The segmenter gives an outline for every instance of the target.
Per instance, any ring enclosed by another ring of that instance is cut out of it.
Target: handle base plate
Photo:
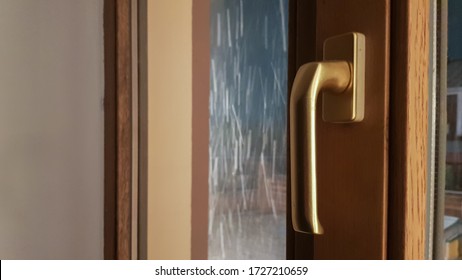
[[[353,32],[329,38],[324,42],[324,61],[329,60],[342,60],[350,62],[351,80],[350,85],[346,91],[340,94],[326,91],[322,93],[323,103],[323,120],[327,122],[339,123],[356,122],[362,121],[364,117],[364,100],[365,96],[364,92],[365,72],[365,35]]]

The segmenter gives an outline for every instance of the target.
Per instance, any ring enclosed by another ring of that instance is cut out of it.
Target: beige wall
[[[67,0],[0,0],[0,7],[0,259],[103,259],[103,130],[103,110],[102,103],[104,91],[103,52],[103,1],[87,0],[83,1]]]
[[[191,158],[192,136],[192,0],[148,0],[147,30],[148,38],[148,202],[148,222],[147,231],[148,259],[191,259]]]

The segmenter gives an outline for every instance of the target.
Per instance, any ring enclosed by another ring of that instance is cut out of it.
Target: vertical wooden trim
[[[288,80],[287,93],[289,99],[291,89],[295,76],[297,70],[295,65],[296,63],[295,59],[296,45],[296,31],[297,23],[296,19],[297,5],[297,0],[289,0],[288,11],[289,14],[288,19]],[[295,260],[294,252],[295,248],[294,244],[295,242],[295,231],[293,230],[291,216],[291,189],[290,185],[291,183],[290,176],[291,172],[290,165],[290,146],[287,144],[286,155],[287,153],[286,172],[287,176],[286,185],[286,252],[286,260]],[[290,143],[289,118],[287,118],[287,129],[286,133],[287,137],[287,142]],[[287,110],[290,109],[288,105]]]
[[[389,59],[389,20],[390,12],[388,0],[374,1],[354,1],[332,0],[305,1],[299,0],[296,7],[295,38],[289,41],[296,46],[289,49],[295,52],[295,57],[290,56],[289,69],[289,81],[293,79],[296,69],[302,64],[310,61],[322,59],[322,45],[326,38],[348,32],[360,32],[366,35],[366,60],[373,63],[366,63],[366,109],[364,121],[357,124],[334,125],[322,121],[321,110],[318,111],[317,133],[318,166],[318,211],[325,230],[323,235],[310,235],[288,232],[288,238],[294,234],[293,252],[287,258],[344,259],[386,259],[386,231],[388,172],[388,141]],[[333,175],[332,165],[336,167]]]
[[[288,101],[290,94],[292,85],[298,68],[305,63],[315,61],[316,57],[316,0],[289,0],[289,31],[288,84]],[[290,190],[291,185],[290,176],[290,146],[287,144],[287,202],[286,245],[286,259],[313,259],[314,248],[313,235],[298,233],[293,230],[291,216],[291,194]],[[287,130],[287,143],[290,143],[290,134]],[[289,129],[289,122],[286,127]]]
[[[116,40],[115,31],[116,22],[115,11],[115,2],[111,0],[104,0],[104,77],[105,81],[104,98],[104,259],[116,259],[116,173],[116,161],[117,157],[116,148],[116,78],[115,44]]]
[[[390,155],[388,245],[388,259],[423,259],[425,255],[426,206],[427,186],[428,114],[428,72],[429,50],[429,0],[393,0],[392,5],[391,56],[390,131]]]
[[[104,20],[105,90],[105,126],[104,130],[105,136],[105,192],[104,253],[105,259],[131,259],[131,211],[132,141],[131,72],[131,19],[130,0],[104,0]]]
[[[117,40],[116,44],[117,52],[117,146],[117,259],[131,259],[131,179],[132,173],[131,169],[132,157],[132,133],[131,78],[131,11],[130,0],[117,0],[116,16],[117,18],[116,32]]]
[[[131,33],[131,75],[132,79],[131,86],[132,91],[131,98],[132,110],[131,114],[132,118],[132,150],[131,154],[132,162],[131,173],[132,171],[131,202],[131,252],[132,259],[138,259],[139,255],[138,249],[139,239],[139,211],[140,207],[139,202],[139,192],[140,188],[139,184],[140,160],[139,156],[140,152],[139,141],[140,143],[139,118],[140,114],[139,107],[139,82],[139,69],[138,65],[139,58],[138,43],[139,39],[138,10],[139,0],[131,0],[131,23],[130,27]]]
[[[388,188],[388,149],[390,73],[390,0],[348,0],[317,0],[317,24],[316,28],[317,60],[323,60],[323,43],[329,37],[353,31],[362,33],[365,37],[365,83],[364,118],[360,123],[340,124],[333,124],[322,121],[322,110],[317,110],[317,154],[318,169],[317,179],[318,213],[325,232],[314,237],[314,259],[386,259]],[[323,101],[318,97],[318,107]]]
[[[147,202],[148,196],[147,192],[148,184],[148,168],[147,164],[148,160],[148,99],[147,88],[148,84],[147,73],[148,62],[147,51],[147,0],[139,0],[138,11],[138,39],[139,37],[138,46],[139,88],[139,98],[138,102],[139,112],[139,118],[138,122],[139,126],[139,181],[139,187],[138,202],[139,206],[138,223],[138,259],[147,259],[147,251],[148,247],[147,240],[147,225],[148,221],[147,216]]]
[[[290,87],[292,86],[293,82],[292,82],[299,67],[308,62],[316,61],[316,43],[317,1],[313,0],[305,1],[307,0],[298,0],[296,11],[297,15],[296,40],[296,53],[295,72],[293,72],[293,78],[291,77]],[[314,259],[314,253],[315,239],[313,235],[303,234],[305,233],[294,232],[294,255],[295,259]],[[287,143],[290,143],[290,137],[287,138]],[[291,230],[293,230],[291,219],[290,221],[291,225]],[[291,92],[291,87],[288,93],[289,95]],[[288,163],[290,163],[290,158],[288,157]],[[291,148],[287,145],[288,151]],[[287,185],[290,190],[290,183]],[[289,168],[287,172],[291,172]],[[290,176],[286,177],[290,180]],[[288,106],[291,103],[287,102]]]
[[[193,0],[192,9],[193,13],[192,22],[192,116],[192,187],[191,248],[191,259],[207,259],[208,253],[208,179],[208,164],[209,159],[208,155],[209,139],[209,110],[210,58],[210,34],[209,19],[210,5],[209,1],[197,0]]]

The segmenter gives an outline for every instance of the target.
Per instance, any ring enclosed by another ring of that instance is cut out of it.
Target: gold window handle
[[[364,88],[365,36],[359,33],[348,33],[327,39],[324,43],[324,61],[308,63],[300,67],[296,75],[291,92],[289,114],[290,120],[290,151],[292,220],[294,231],[315,234],[323,234],[323,229],[319,221],[317,207],[316,152],[316,104],[319,93],[323,95],[323,120],[328,122],[339,123],[358,122],[364,119]]]

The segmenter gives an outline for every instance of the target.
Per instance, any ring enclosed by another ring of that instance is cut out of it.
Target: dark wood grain
[[[355,124],[332,124],[323,122],[319,110],[317,119],[318,185],[318,197],[320,221],[325,230],[324,235],[312,236],[293,232],[288,228],[288,258],[303,259],[309,258],[320,259],[386,259],[386,250],[388,167],[388,137],[389,45],[389,0],[371,1],[317,0],[319,1],[297,1],[297,5],[292,12],[296,17],[291,42],[295,46],[289,49],[295,52],[295,57],[289,54],[289,81],[293,80],[297,68],[308,61],[322,60],[322,48],[324,40],[329,37],[348,32],[360,32],[366,35],[366,114],[363,122]],[[287,221],[290,227],[290,215]],[[317,106],[321,108],[320,99]]]
[[[147,67],[148,63],[147,40],[147,0],[138,0],[138,71],[139,95],[138,102],[139,114],[138,118],[139,132],[139,171],[138,186],[139,190],[138,199],[139,208],[138,217],[138,259],[147,259],[147,252],[148,248],[147,241],[148,237],[147,233],[148,219],[147,210],[148,212],[148,154],[148,112],[148,76]]]
[[[289,16],[288,19],[288,78],[287,99],[290,100],[290,94],[296,71],[295,62],[296,54],[296,41],[297,15],[296,13],[298,0],[289,0],[288,11]],[[290,176],[291,172],[290,165],[290,147],[288,144],[286,149],[287,159],[286,164],[287,168],[286,189],[286,259],[291,260],[295,259],[294,253],[295,247],[294,248],[295,240],[295,232],[292,227],[291,210],[291,183]],[[287,117],[287,129],[286,134],[288,143],[290,143],[289,119]]]
[[[315,61],[316,57],[316,0],[289,0],[289,28],[288,86],[288,101],[289,99],[292,86],[297,69],[305,63]],[[287,145],[287,206],[286,255],[287,259],[313,259],[314,248],[313,245],[313,236],[299,233],[294,231],[292,226],[291,211],[291,181],[290,176],[291,172],[290,165],[290,145]],[[287,130],[287,143],[290,143],[290,134]],[[289,129],[289,122],[286,127]]]
[[[326,233],[314,238],[314,259],[386,259],[388,164],[388,116],[389,86],[389,0],[372,1],[364,0],[329,0],[325,1],[317,0],[317,59],[322,60],[323,41],[332,36],[349,32],[360,32],[366,36],[365,118],[361,123],[333,124],[322,121],[321,110],[318,110],[317,122],[318,168],[318,192],[320,221]],[[318,108],[321,108],[321,97],[318,101]]]
[[[115,33],[116,27],[115,6],[115,2],[110,0],[104,0],[104,77],[105,81],[104,98],[104,259],[115,259],[116,257],[116,181],[117,168],[116,161],[117,157],[116,146],[116,69],[116,47],[116,37]]]
[[[130,0],[117,0],[117,14],[117,80],[117,259],[131,259],[131,207],[132,201],[131,194],[132,172],[132,114],[131,93],[132,95],[131,72],[131,7]]]
[[[131,75],[131,35],[130,0],[104,0],[104,59],[105,89],[104,114],[105,118],[104,125],[104,166],[104,259],[131,259],[131,209],[132,139]]]

